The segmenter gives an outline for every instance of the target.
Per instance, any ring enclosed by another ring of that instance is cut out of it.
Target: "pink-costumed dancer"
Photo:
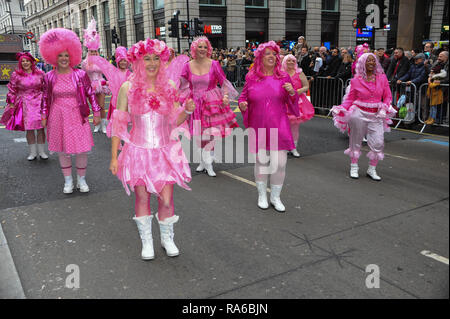
[[[364,136],[367,136],[367,141],[370,151],[367,155],[370,161],[367,173],[373,180],[381,180],[376,171],[378,161],[384,159],[384,132],[390,132],[389,124],[392,124],[391,118],[395,116],[396,110],[391,106],[392,98],[389,83],[384,72],[375,55],[371,53],[364,53],[359,58],[355,70],[355,76],[351,81],[351,87],[347,97],[341,105],[332,107],[332,111],[334,119],[334,125],[344,133],[348,131],[349,137],[349,147],[345,152],[351,159],[350,177],[354,178],[358,178],[358,160],[361,154],[361,145]]]
[[[105,96],[112,93],[108,87],[107,82],[103,77],[103,69],[95,64],[89,62],[89,56],[99,56],[100,40],[99,34],[96,30],[96,22],[93,18],[88,25],[88,28],[84,30],[84,45],[88,50],[87,58],[82,63],[82,68],[88,75],[90,79],[93,90],[96,95],[97,101],[101,109],[101,123],[94,126],[94,132],[98,132],[100,128],[103,133],[107,134],[107,121],[105,107]]]
[[[118,94],[119,90],[121,86],[128,78],[132,73],[129,68],[130,64],[127,59],[127,49],[122,46],[118,46],[115,51],[115,58],[117,67],[114,66],[105,59],[97,55],[92,55],[87,58],[88,63],[92,63],[96,68],[100,69],[107,79],[109,88],[111,92],[111,99],[107,117],[109,121],[116,107]],[[109,138],[111,136],[110,125],[108,125],[107,134]]]
[[[89,192],[89,188],[86,182],[87,154],[94,144],[88,118],[90,113],[89,102],[94,113],[94,126],[100,122],[100,109],[91,86],[91,82],[86,72],[75,67],[81,63],[82,55],[82,47],[78,37],[73,31],[61,28],[57,28],[46,31],[41,37],[39,43],[40,53],[46,62],[54,66],[53,70],[47,73],[44,78],[44,88],[41,109],[43,127],[47,126],[48,151],[59,153],[59,160],[65,180],[63,192],[68,194],[73,192],[72,166],[71,155],[76,155],[77,185],[81,192]]]
[[[295,148],[288,153],[298,158],[300,155],[298,151],[299,129],[300,124],[310,120],[314,115],[315,111],[313,106],[306,96],[309,89],[309,83],[301,68],[298,68],[297,64],[297,60],[294,55],[289,54],[283,58],[282,66],[282,70],[290,75],[293,86],[299,96],[298,104],[300,116],[298,117],[288,112],[288,117],[290,121],[291,132],[294,140]]]
[[[8,84],[8,91],[6,99],[9,108],[18,108],[13,111],[19,112],[18,117],[22,116],[23,127],[17,128],[11,128],[6,125],[6,129],[15,130],[26,130],[26,137],[30,152],[27,158],[30,161],[35,160],[38,154],[41,159],[47,160],[48,157],[44,150],[45,146],[45,131],[42,125],[40,112],[42,96],[44,85],[44,77],[45,73],[40,70],[36,67],[36,62],[33,56],[27,52],[15,54],[18,61],[18,68],[12,73],[10,81]],[[36,139],[35,130],[38,134]]]
[[[285,177],[285,171],[287,159],[287,151],[295,149],[288,116],[288,111],[296,117],[300,116],[298,104],[299,97],[293,86],[289,75],[281,70],[281,63],[279,54],[280,48],[273,40],[259,45],[256,51],[254,64],[247,75],[245,84],[238,102],[244,118],[244,124],[249,130],[249,144],[250,152],[256,153],[256,159],[254,172],[258,193],[258,207],[266,210],[269,206],[267,199],[267,186],[268,178],[270,174],[271,191],[270,202],[278,212],[284,212],[285,208],[281,201],[280,196]]]
[[[230,101],[235,99],[239,95],[231,83],[227,80],[219,62],[211,59],[212,47],[209,41],[206,37],[202,36],[195,39],[191,45],[191,54],[193,60],[185,64],[182,71],[180,81],[180,88],[183,98],[189,96],[193,98],[196,106],[196,108],[189,120],[190,132],[195,136],[198,145],[201,149],[201,157],[200,164],[195,171],[199,172],[206,171],[209,176],[216,176],[212,164],[213,160],[214,142],[214,137],[224,137],[228,136],[232,133],[232,129],[238,126],[235,113],[230,109]],[[217,87],[219,83],[221,88]]]
[[[152,231],[152,222],[153,216],[150,209],[150,197],[152,193],[158,196],[158,212],[156,216],[160,227],[161,245],[166,251],[167,255],[171,257],[179,255],[179,251],[174,242],[174,231],[173,226],[180,218],[174,214],[173,193],[174,183],[190,191],[186,183],[191,180],[190,167],[181,147],[177,132],[179,127],[196,108],[191,98],[186,101],[184,107],[180,106],[175,83],[169,80],[166,67],[170,55],[168,47],[163,41],[147,39],[132,46],[128,52],[128,60],[132,63],[133,73],[128,80],[121,86],[118,97],[117,107],[112,116],[112,154],[110,168],[111,172],[121,180],[127,193],[131,194],[129,188],[135,192],[135,219],[142,242],[141,258],[145,260],[153,259],[155,255],[153,246]],[[126,142],[117,158],[120,140]],[[128,124],[131,120],[132,128],[128,133]]]

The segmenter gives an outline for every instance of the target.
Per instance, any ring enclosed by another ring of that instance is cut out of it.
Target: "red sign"
[[[30,39],[30,40],[34,38],[34,36],[33,32],[29,31],[31,32],[27,32],[25,36],[26,36],[26,38]]]
[[[156,30],[156,36],[160,36],[161,34],[160,27],[157,27]]]
[[[355,29],[357,26],[357,19],[353,19],[352,24]]]

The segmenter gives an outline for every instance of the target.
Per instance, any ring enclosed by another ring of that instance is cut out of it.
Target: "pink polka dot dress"
[[[48,147],[49,151],[70,154],[75,154],[89,152],[94,144],[88,118],[83,119],[81,115],[77,99],[77,89],[71,79],[72,73],[66,74],[58,74],[53,89],[53,102],[51,107],[51,111],[49,115],[47,132],[48,138]]]

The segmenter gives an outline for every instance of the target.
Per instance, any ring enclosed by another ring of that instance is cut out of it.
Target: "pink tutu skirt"
[[[91,82],[92,87],[95,93],[96,94],[100,94],[111,95],[111,92],[109,88],[106,84],[102,84],[103,82],[107,83],[106,82],[105,80],[95,80]]]
[[[145,185],[148,192],[156,194],[160,194],[165,184],[177,184],[181,187],[190,190],[186,183],[191,182],[191,173],[190,168],[179,141],[174,142],[160,148],[149,149],[136,146],[126,142],[118,158],[118,169],[117,176],[121,181],[128,195],[131,195],[128,186],[134,191],[134,186]]]
[[[315,112],[314,108],[310,101],[307,98],[305,94],[301,94],[298,103],[300,116],[298,117],[294,115],[288,113],[288,116],[290,123],[295,124],[299,124],[308,121],[314,116]]]
[[[236,114],[231,110],[230,105],[223,105],[223,96],[221,91],[218,87],[211,90],[204,91],[199,94],[194,92],[194,101],[197,107],[201,107],[201,133],[203,134],[206,130],[208,135],[211,135],[225,137],[232,133],[232,128],[239,127],[239,126],[236,120]],[[197,135],[195,131],[193,135]]]

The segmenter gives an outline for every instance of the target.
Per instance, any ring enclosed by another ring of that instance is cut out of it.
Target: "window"
[[[153,0],[154,7],[152,8],[155,10],[164,8],[164,0]]]
[[[117,0],[118,12],[118,16],[119,20],[124,20],[125,18],[125,0]]]
[[[94,21],[98,22],[98,19],[97,6],[94,6],[90,9],[92,9],[92,17],[96,20]]]
[[[305,8],[305,0],[286,0],[286,9],[295,9],[304,10]]]
[[[82,25],[83,23],[82,27],[84,28],[87,28],[87,10],[82,10]]]
[[[103,13],[104,23],[105,25],[109,25],[110,23],[109,8],[109,4],[108,2],[104,2],[102,3],[103,9]]]
[[[267,8],[267,0],[245,0],[245,7],[252,7],[263,8]]]
[[[339,10],[339,0],[322,0],[322,11],[327,11],[338,12]]]
[[[199,0],[199,5],[202,6],[225,6],[226,4],[226,0]]]
[[[137,15],[142,14],[143,12],[143,0],[134,0],[134,14]]]

